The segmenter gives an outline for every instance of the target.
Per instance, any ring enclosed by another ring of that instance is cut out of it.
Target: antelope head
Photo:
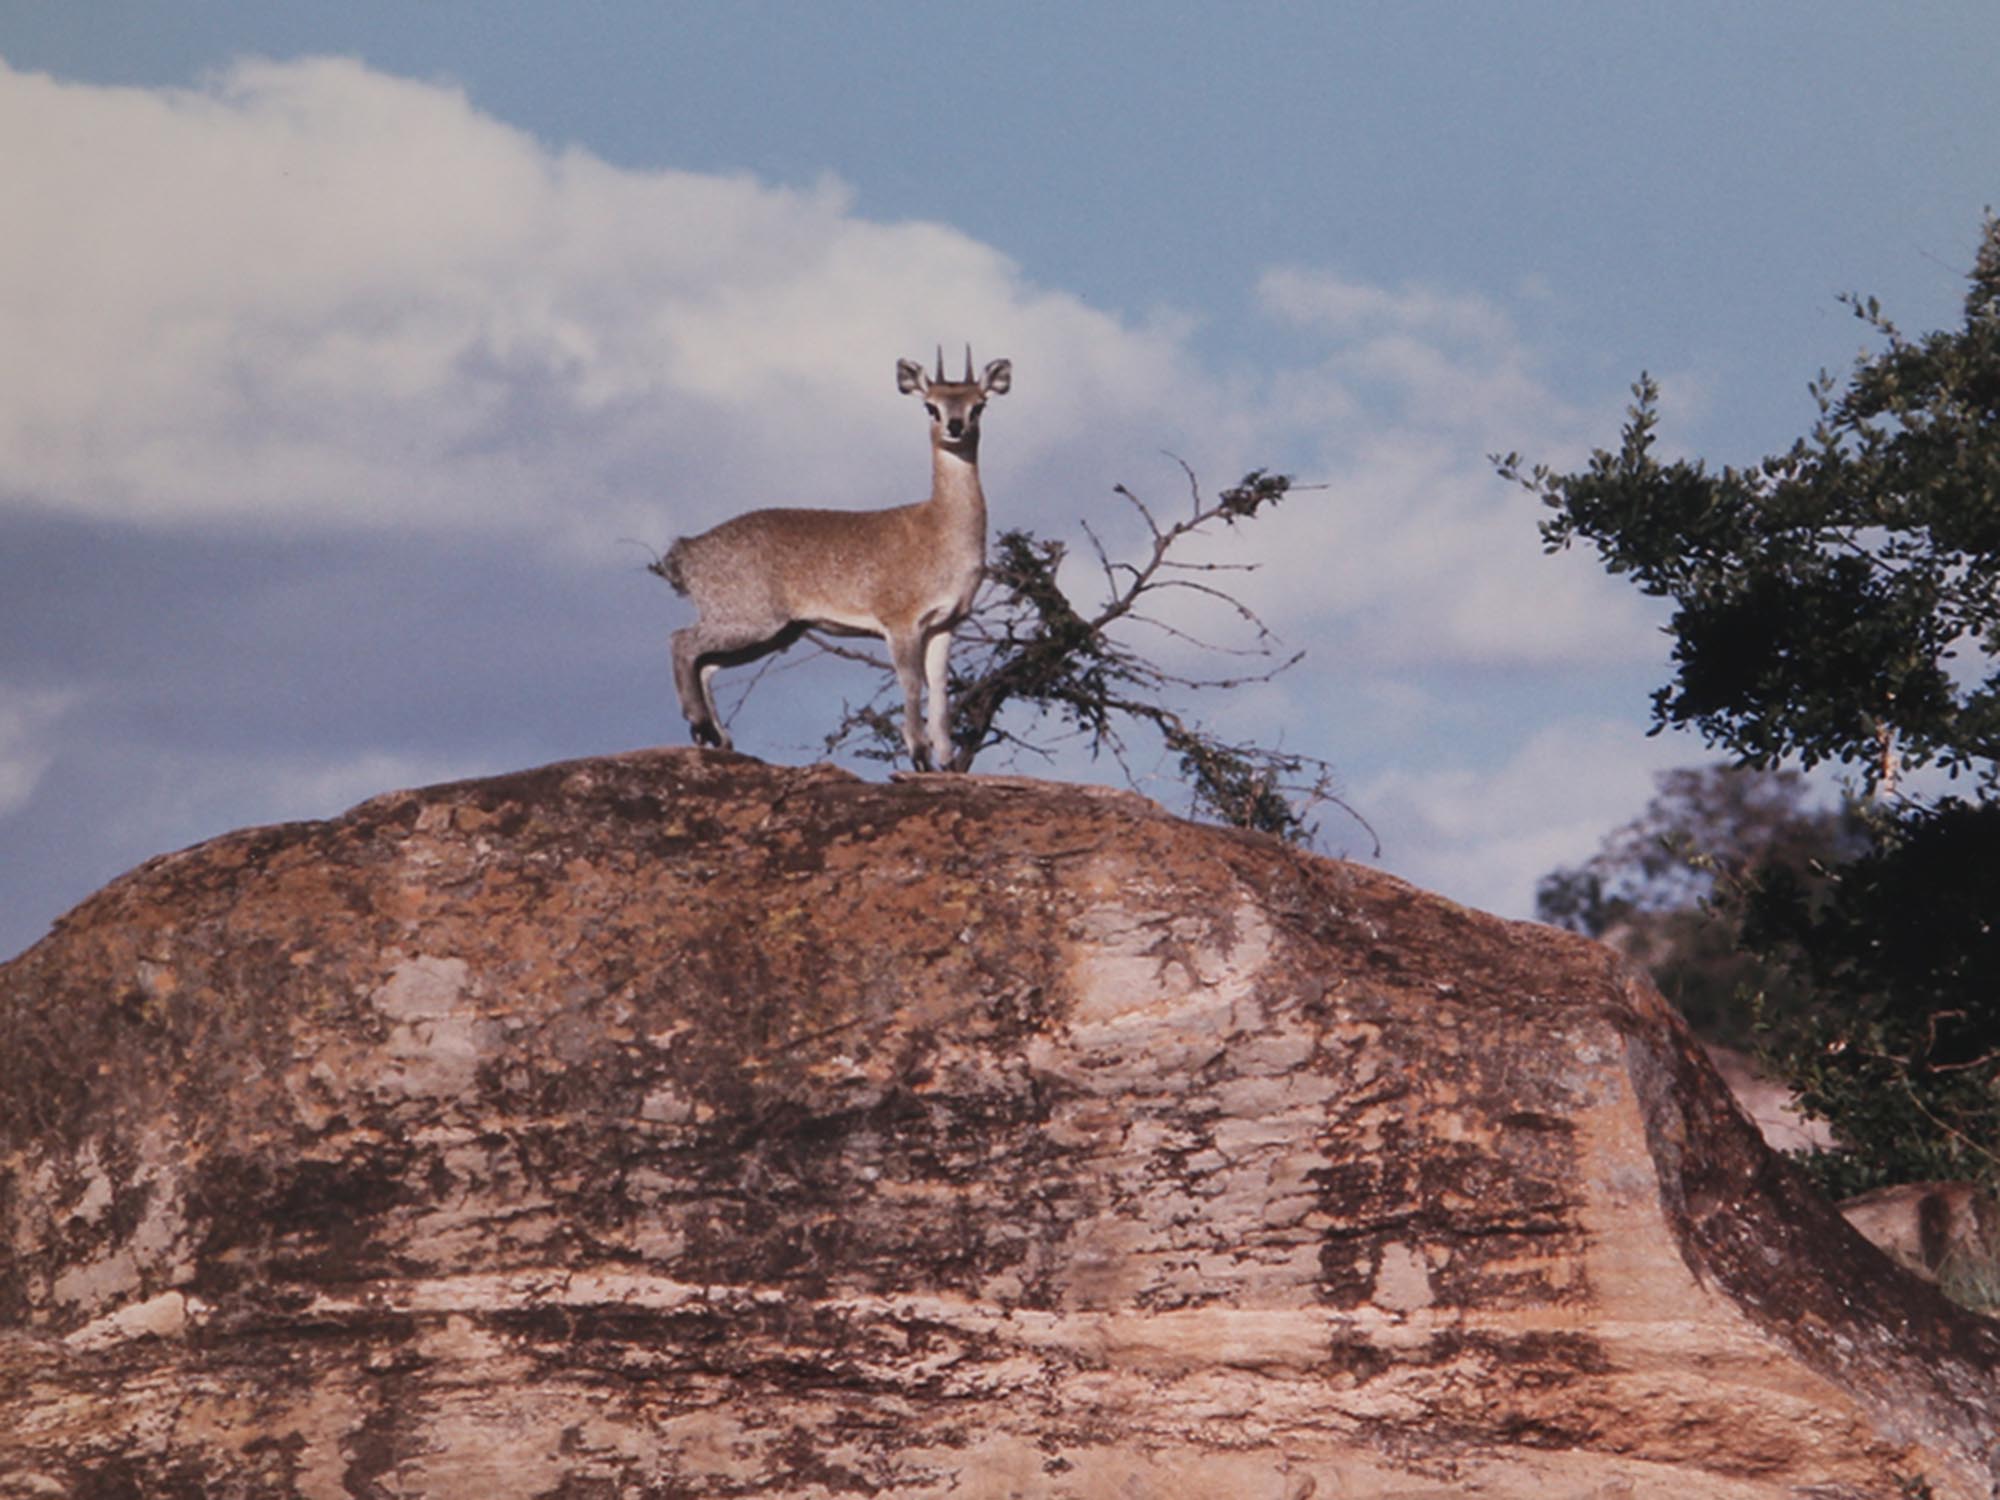
[[[1005,393],[1011,386],[1011,362],[1004,359],[989,363],[981,375],[975,376],[971,349],[966,345],[964,378],[952,382],[945,377],[941,345],[938,349],[934,374],[927,374],[918,362],[899,359],[897,366],[898,390],[904,394],[920,394],[932,423],[933,445],[970,454],[977,449],[979,422],[989,396]]]

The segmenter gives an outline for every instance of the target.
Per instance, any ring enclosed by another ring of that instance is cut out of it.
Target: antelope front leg
[[[927,736],[932,758],[938,770],[954,769],[954,748],[951,741],[948,693],[948,658],[952,640],[952,630],[945,628],[935,632],[926,639],[924,654],[927,701]]]
[[[913,631],[908,634],[890,637],[888,642],[893,665],[905,699],[903,739],[914,768],[920,771],[934,769],[931,751],[924,738],[919,696],[922,689],[925,648],[920,633]]]

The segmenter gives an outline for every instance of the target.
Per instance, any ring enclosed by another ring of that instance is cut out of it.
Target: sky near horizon
[[[150,856],[247,824],[326,815],[391,788],[684,739],[664,643],[690,613],[643,565],[675,536],[762,504],[888,505],[920,497],[928,474],[921,413],[894,389],[894,361],[939,345],[1013,360],[1014,388],[988,411],[981,462],[994,525],[1137,547],[1115,483],[1169,511],[1186,502],[1183,460],[1211,493],[1258,466],[1312,483],[1209,555],[1258,565],[1241,592],[1304,663],[1270,684],[1195,707],[1212,721],[1325,759],[1382,840],[1381,866],[1475,906],[1527,916],[1536,879],[1639,811],[1659,770],[1713,758],[1695,739],[1647,736],[1649,695],[1668,670],[1660,613],[1582,556],[1541,553],[1534,500],[1492,474],[1495,451],[1569,465],[1614,439],[1632,380],[1650,370],[1665,386],[1664,447],[1740,464],[1787,446],[1813,419],[1806,382],[1868,346],[1840,293],[1871,293],[1906,331],[1955,323],[1985,208],[2000,205],[2000,5],[1965,3],[1554,4],[1015,4],[1002,8],[354,0],[335,6],[0,0],[0,959],[102,883]],[[790,660],[737,713],[738,748],[776,761],[807,762],[856,679]],[[1073,754],[991,770],[1118,778]],[[1327,813],[1328,850],[1366,855],[1368,835]],[[1145,790],[1185,806],[1169,764]]]

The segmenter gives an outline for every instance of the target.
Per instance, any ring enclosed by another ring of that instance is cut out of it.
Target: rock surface
[[[1829,1124],[1805,1115],[1790,1088],[1759,1071],[1751,1058],[1740,1051],[1714,1043],[1704,1043],[1704,1053],[1767,1144],[1780,1153],[1834,1150],[1838,1143]]]
[[[1977,1184],[1960,1180],[1901,1184],[1879,1189],[1845,1200],[1839,1206],[1844,1218],[1901,1265],[1930,1281],[1943,1281],[1959,1270],[1969,1279],[1980,1278],[1981,1285],[1966,1289],[1986,1294],[1975,1306],[1995,1300],[1994,1270],[2000,1267],[2000,1204]]]
[[[1669,1008],[1600,947],[1465,911],[1385,876],[1179,821],[1129,795],[969,777],[878,783],[694,752],[652,752],[377,798],[337,820],[242,832],[147,864],[86,902],[0,978],[0,1496],[604,1497],[733,1496],[1702,1497],[1993,1496],[2000,1336],[1882,1258],[1768,1152]]]

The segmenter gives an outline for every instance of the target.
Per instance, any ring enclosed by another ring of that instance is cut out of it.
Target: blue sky
[[[0,955],[141,858],[247,823],[326,814],[394,786],[682,739],[663,648],[686,608],[643,571],[647,548],[761,503],[896,504],[923,492],[922,423],[893,388],[893,361],[943,342],[1014,359],[1016,388],[988,414],[984,469],[995,522],[1077,539],[1082,518],[1128,545],[1112,484],[1178,504],[1181,456],[1214,488],[1259,465],[1321,483],[1235,542],[1252,603],[1306,663],[1209,714],[1328,760],[1384,840],[1383,865],[1465,901],[1525,915],[1536,877],[1639,809],[1657,769],[1706,758],[1699,743],[1646,738],[1646,697],[1665,672],[1658,618],[1582,558],[1540,555],[1533,502],[1491,476],[1493,450],[1569,462],[1614,436],[1630,380],[1649,369],[1666,384],[1667,443],[1722,463],[1781,448],[1811,419],[1805,381],[1864,346],[1839,292],[1872,292],[1906,329],[1953,322],[1985,206],[2000,202],[2000,9],[1988,3],[1528,4],[894,7],[835,4],[148,3],[0,0],[0,383]],[[804,762],[853,681],[806,662],[758,690],[735,722],[741,749]],[[1072,756],[1035,771],[1108,775]],[[1366,842],[1329,818],[1335,850]]]

